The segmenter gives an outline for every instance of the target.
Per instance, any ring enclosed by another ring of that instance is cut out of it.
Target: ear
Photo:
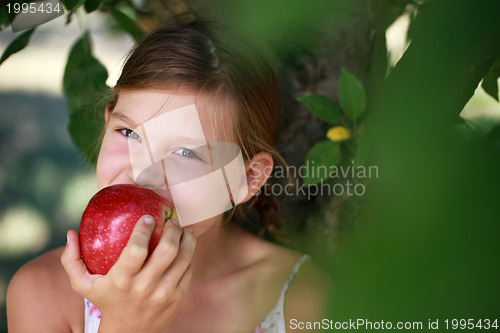
[[[249,162],[245,164],[248,192],[247,196],[239,203],[247,202],[251,198],[258,193],[259,189],[263,186],[270,176],[272,172],[274,164],[273,158],[270,154],[265,152],[262,152],[255,155]]]

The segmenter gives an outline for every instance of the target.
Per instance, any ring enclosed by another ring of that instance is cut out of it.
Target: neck
[[[236,225],[225,225],[221,222],[218,222],[197,238],[197,244],[192,261],[193,269],[192,282],[202,282],[229,274],[242,265],[245,265],[248,259],[249,251],[245,248],[243,238],[250,236]]]

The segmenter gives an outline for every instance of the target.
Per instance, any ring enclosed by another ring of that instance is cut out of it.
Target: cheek
[[[109,160],[109,156],[106,152],[105,148],[102,147],[99,154],[96,167],[96,175],[98,188],[101,189],[109,185],[111,179],[112,169],[112,161]]]
[[[115,180],[129,168],[130,163],[128,153],[128,149],[126,146],[117,144],[107,136],[105,136],[102,143],[96,167],[97,184],[99,189],[110,185],[117,182]],[[125,183],[125,181],[120,181],[121,183]]]
[[[199,178],[173,185],[169,183],[169,189],[178,214],[180,225],[185,226],[194,225],[220,215],[226,211],[232,209],[232,205],[222,172],[219,169],[219,172],[214,172]]]
[[[109,182],[109,168],[105,167],[110,163],[107,160],[107,159],[103,153],[102,149],[98,159],[96,167],[96,174],[98,190],[103,188],[106,187]]]

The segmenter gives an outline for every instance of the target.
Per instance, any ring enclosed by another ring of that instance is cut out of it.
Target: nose
[[[139,186],[155,190],[156,189],[161,190],[165,190],[168,184],[165,172],[162,161],[159,161],[149,166],[137,174],[134,178],[135,183]]]

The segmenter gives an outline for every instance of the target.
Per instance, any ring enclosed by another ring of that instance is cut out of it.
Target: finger
[[[132,232],[130,238],[114,266],[110,269],[109,274],[113,275],[117,274],[120,278],[125,277],[130,277],[136,275],[141,269],[148,255],[148,246],[155,223],[154,218],[148,215],[145,215],[139,219]]]
[[[145,264],[140,274],[152,281],[158,281],[177,256],[179,251],[179,246],[181,238],[181,230],[178,225],[174,224],[173,220],[168,220],[165,224],[161,237],[157,246]]]
[[[192,269],[193,271],[192,264],[189,264],[189,265],[179,281],[177,285],[177,289],[182,291],[182,292],[185,296],[189,287],[192,275]]]
[[[68,242],[61,256],[61,262],[71,282],[72,287],[77,293],[81,294],[90,289],[92,281],[91,274],[88,270],[81,256],[79,237],[78,233],[74,230],[69,230],[67,234]]]
[[[192,259],[196,245],[196,239],[191,231],[185,229],[181,239],[179,247],[179,251],[176,257],[164,275],[164,277],[161,283],[165,291],[171,290],[176,288],[180,284],[186,273],[191,266]]]
[[[188,292],[192,276],[192,264],[189,264],[185,271],[183,273],[180,279],[177,284],[177,285],[169,283],[166,283],[160,286],[156,291],[156,295],[158,295],[159,299],[165,299],[165,295],[176,295],[174,301],[180,302],[178,304],[179,308],[183,302],[184,302]]]

